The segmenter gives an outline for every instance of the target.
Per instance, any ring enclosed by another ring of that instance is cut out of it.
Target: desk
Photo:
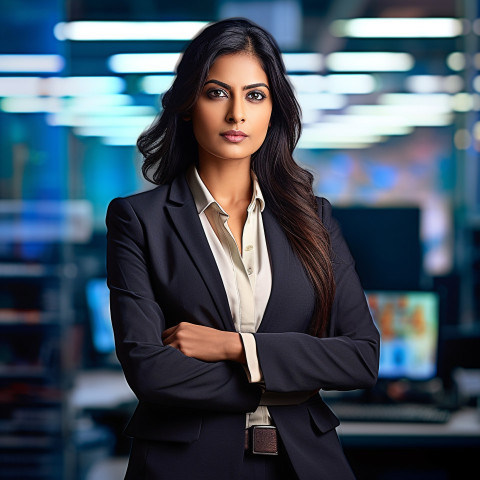
[[[77,410],[104,410],[113,409],[136,402],[136,398],[126,381],[122,370],[91,370],[79,372],[75,378],[74,385],[70,399],[72,407]]]
[[[480,446],[480,412],[473,408],[465,408],[453,413],[448,423],[442,424],[414,423],[382,423],[342,422],[337,431],[345,446],[396,446],[415,445],[424,447],[451,446]]]
[[[454,480],[465,478],[472,478],[471,471],[478,471],[478,456],[480,444],[480,416],[478,410],[471,408],[459,410],[452,415],[451,420],[447,424],[391,423],[375,423],[343,422],[337,429],[342,444],[358,480],[396,480],[400,478],[407,480]],[[136,403],[136,398],[126,382],[123,373],[119,370],[81,371],[77,376],[71,398],[73,408],[79,411],[96,412],[95,416],[103,423],[108,414],[110,423],[116,422],[114,430],[118,439],[123,438],[122,430],[129,416],[129,411]],[[129,445],[127,441],[120,451],[125,454]]]
[[[356,475],[358,480],[454,480],[468,478],[477,478],[479,469],[478,464],[478,455],[480,451],[480,419],[478,409],[466,408],[452,414],[450,421],[444,424],[343,422],[337,429],[338,434],[346,455]]]

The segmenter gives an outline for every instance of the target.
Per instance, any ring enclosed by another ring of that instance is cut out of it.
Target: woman
[[[107,212],[108,242],[107,266],[117,353],[126,377],[140,402],[125,432],[134,438],[126,479],[348,479],[355,478],[342,452],[335,430],[339,422],[318,393],[320,389],[349,390],[373,386],[377,377],[379,336],[371,318],[349,251],[331,214],[331,204],[313,195],[311,174],[297,165],[291,156],[301,131],[298,104],[288,81],[277,44],[265,30],[245,19],[229,19],[209,25],[188,45],[178,66],[175,82],[162,99],[163,111],[151,127],[139,137],[138,146],[144,157],[143,174],[159,186],[146,192],[112,201]]]

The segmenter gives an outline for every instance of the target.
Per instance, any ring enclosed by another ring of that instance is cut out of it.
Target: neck
[[[202,180],[216,201],[225,208],[229,205],[233,205],[242,202],[250,202],[252,194],[252,187],[250,158],[239,160],[223,160],[216,162],[199,160],[198,172]]]

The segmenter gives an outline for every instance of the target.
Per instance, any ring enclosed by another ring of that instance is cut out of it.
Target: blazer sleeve
[[[161,308],[155,297],[149,275],[148,261],[149,255],[142,224],[129,201],[123,198],[116,198],[110,204],[106,215],[107,233],[107,280],[110,291],[110,307],[116,345],[116,352],[129,385],[140,400],[188,408],[205,408],[238,413],[254,411],[259,403],[261,392],[260,386],[250,384],[241,365],[230,362],[205,362],[186,356],[175,348],[163,345],[161,336],[165,326],[165,319]]]
[[[264,379],[266,390],[278,392],[305,391],[322,389],[329,390],[347,390],[372,387],[377,380],[379,355],[379,333],[371,317],[364,291],[357,275],[352,257],[338,225],[332,214],[331,204],[325,199],[319,199],[319,214],[330,235],[333,267],[336,284],[336,292],[332,309],[330,325],[328,337],[320,338],[304,333],[291,332],[279,333],[255,333],[258,356]]]

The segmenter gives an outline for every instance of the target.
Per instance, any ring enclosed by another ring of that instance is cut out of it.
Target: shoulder
[[[321,220],[329,234],[332,252],[332,259],[334,263],[351,264],[354,262],[347,244],[343,236],[340,226],[334,216],[333,212],[333,208],[330,202],[325,197],[316,197],[318,214]]]
[[[332,206],[328,199],[324,197],[320,197],[316,196],[317,206],[317,211],[320,218],[327,229],[331,229],[330,228],[332,221]]]
[[[140,192],[130,195],[121,197],[117,197],[111,200],[108,206],[107,213],[111,215],[114,212],[131,211],[133,210],[136,214],[140,216],[144,213],[151,211],[165,203],[168,197],[169,185],[160,185],[148,190]]]

